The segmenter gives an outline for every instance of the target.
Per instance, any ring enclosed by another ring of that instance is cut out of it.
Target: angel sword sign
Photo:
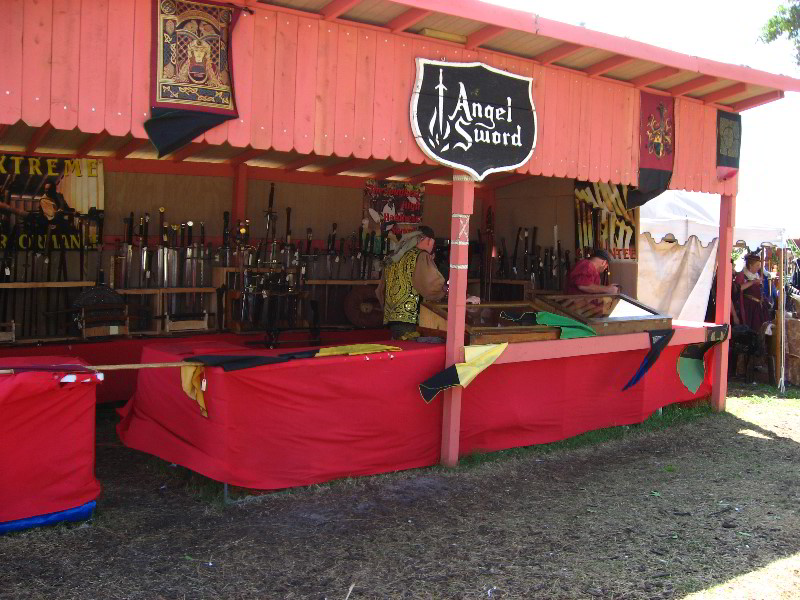
[[[537,130],[536,114],[532,98],[532,78],[508,73],[480,63],[453,63],[416,58],[416,78],[410,104],[411,127],[417,143],[425,154],[437,162],[467,172],[479,181],[494,172],[514,170],[529,161],[535,147]]]

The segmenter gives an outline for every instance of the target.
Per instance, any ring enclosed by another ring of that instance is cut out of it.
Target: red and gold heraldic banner
[[[627,208],[635,208],[664,192],[668,187],[672,174],[674,162],[675,135],[674,98],[641,92],[639,167],[638,188],[629,192],[627,202]]]
[[[231,35],[241,9],[233,5],[211,1],[197,2],[182,0],[154,0],[153,42],[151,72],[151,118],[145,124],[145,129],[161,156],[174,151],[204,132],[225,121],[238,117],[235,100],[231,53]]]

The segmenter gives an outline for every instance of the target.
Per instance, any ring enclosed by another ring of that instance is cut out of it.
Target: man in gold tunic
[[[435,265],[432,254],[435,243],[435,234],[430,227],[420,226],[418,230],[404,235],[393,253],[389,256],[384,267],[384,275],[375,293],[384,311],[384,324],[389,326],[392,339],[409,340],[418,337],[417,328],[421,300],[440,301],[447,295],[447,283]]]

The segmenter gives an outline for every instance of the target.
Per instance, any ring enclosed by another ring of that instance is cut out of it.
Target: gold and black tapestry
[[[232,5],[210,1],[198,2],[183,0],[154,0],[153,44],[151,70],[151,117],[144,126],[160,157],[175,151],[206,131],[223,122],[238,117],[235,100],[231,56],[231,37],[240,9]]]

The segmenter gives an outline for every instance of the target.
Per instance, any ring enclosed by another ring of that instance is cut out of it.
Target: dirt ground
[[[733,386],[727,414],[709,415],[656,432],[630,427],[617,439],[593,445],[476,461],[457,470],[425,469],[250,497],[238,504],[225,506],[220,500],[220,485],[118,445],[108,410],[99,415],[97,470],[104,489],[96,515],[90,523],[33,530],[0,538],[0,599],[310,598],[336,600],[374,598],[549,598],[682,598],[800,598],[800,392],[780,399],[755,394],[753,386]]]

